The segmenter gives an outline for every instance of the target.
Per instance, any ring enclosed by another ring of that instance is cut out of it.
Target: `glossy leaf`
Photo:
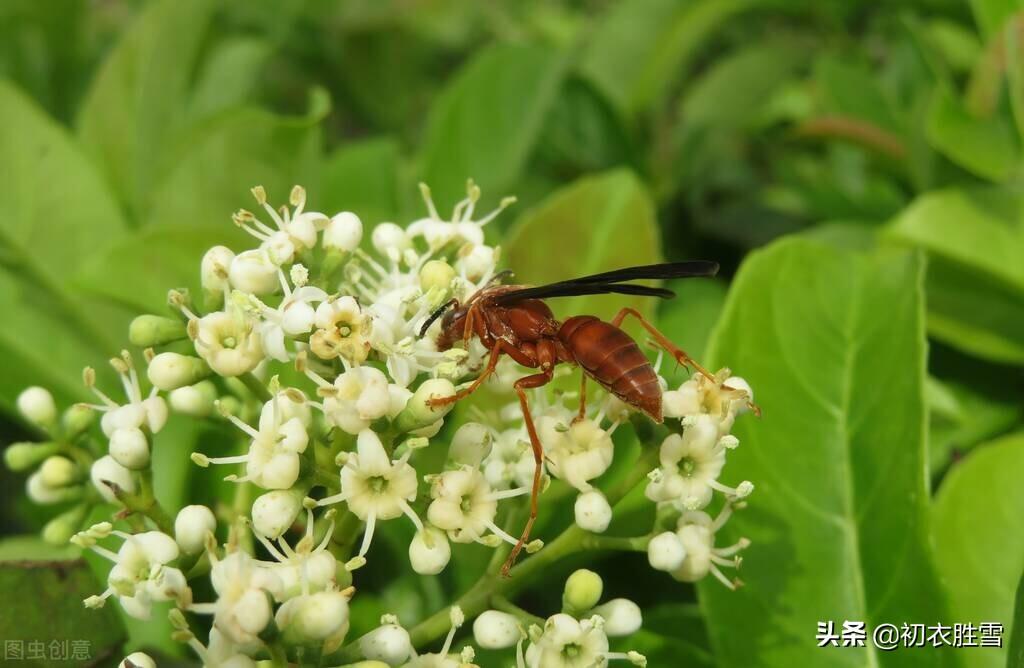
[[[564,67],[561,54],[542,47],[521,45],[500,45],[484,50],[465,66],[437,99],[431,110],[423,143],[420,172],[423,180],[431,186],[438,207],[445,214],[464,195],[467,177],[475,179],[482,189],[486,203],[495,203],[510,192],[534,147],[562,80]]]
[[[1013,620],[1014,594],[1024,568],[1024,490],[1019,483],[1020,472],[1024,467],[1024,434],[1018,433],[978,447],[960,464],[954,467],[941,485],[934,504],[933,525],[936,562],[949,590],[952,618],[970,623],[991,622],[1002,623],[1008,634]],[[1004,649],[963,652],[964,665],[971,668],[1004,666],[1007,655],[1004,636]]]
[[[949,159],[975,174],[992,181],[1005,181],[1017,168],[1020,155],[1019,144],[1011,128],[1000,118],[977,118],[971,115],[961,102],[947,91],[939,91],[932,102],[927,119],[927,135],[929,142]]]
[[[209,0],[161,0],[148,5],[104,63],[81,110],[78,122],[80,137],[100,163],[122,199],[133,214],[141,212],[144,201],[167,157],[166,150],[184,120],[192,74],[199,56],[199,50],[213,11],[214,3]]]
[[[925,350],[921,258],[915,254],[891,250],[868,255],[845,252],[811,241],[791,238],[751,254],[736,277],[708,354],[712,368],[728,366],[750,382],[764,418],[742,417],[734,430],[742,445],[728,459],[727,483],[750,479],[757,486],[749,508],[736,514],[719,540],[725,546],[742,535],[752,539],[741,575],[747,586],[733,593],[711,578],[697,585],[720,666],[941,666],[947,655],[925,650],[885,653],[873,648],[818,648],[814,639],[818,621],[864,620],[869,628],[892,620],[946,619],[943,596],[931,562],[927,539],[928,496],[924,388]]]
[[[558,191],[518,220],[505,246],[509,265],[516,273],[516,280],[528,284],[540,284],[627,266],[655,263],[661,258],[654,208],[646,189],[630,171],[614,171],[581,179]],[[560,315],[593,314],[610,320],[621,306],[632,306],[649,315],[654,312],[654,299],[619,296],[590,296],[551,300],[551,307]]]

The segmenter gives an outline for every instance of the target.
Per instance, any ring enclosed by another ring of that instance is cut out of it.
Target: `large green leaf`
[[[1018,169],[1019,153],[1019,143],[1011,128],[1000,118],[977,118],[971,115],[962,102],[949,91],[941,90],[935,94],[928,113],[926,134],[929,142],[939,151],[952,161],[975,174],[992,181],[1004,181]]]
[[[996,361],[1024,363],[1024,261],[1024,228],[1021,215],[1023,200],[1009,191],[993,189],[980,190],[951,189],[931,192],[920,197],[891,223],[888,229],[889,237],[901,243],[915,245],[928,251],[930,256],[928,281],[929,331],[937,337],[970,353]]]
[[[110,180],[131,212],[139,214],[166,156],[166,150],[185,118],[189,97],[188,93],[202,42],[215,5],[211,0],[161,0],[148,5],[104,63],[81,110],[78,121],[80,137],[102,164]]]
[[[352,211],[359,215],[367,229],[364,238],[369,238],[369,227],[383,221],[394,221],[399,210],[399,194],[397,190],[399,166],[399,145],[391,138],[376,138],[344,145],[325,158],[323,170],[320,179],[322,193],[315,206],[329,216],[341,211]]]
[[[974,623],[987,622],[1003,623],[1008,633],[1013,620],[1014,594],[1024,568],[1024,488],[1019,484],[1020,473],[1024,468],[1024,433],[1018,433],[978,447],[959,465],[952,469],[940,488],[935,501],[933,513],[933,530],[937,565],[949,591],[953,618],[959,621]],[[965,665],[974,668],[1003,666],[1006,661],[1006,651],[988,648],[983,651],[964,651]]]
[[[984,36],[991,37],[1003,27],[1007,19],[1014,13],[1024,8],[1024,4],[1017,0],[969,0],[969,4],[974,15],[976,23]]]
[[[1010,430],[1024,416],[1024,407],[1020,406],[1016,397],[1006,395],[1003,387],[986,387],[987,393],[981,393],[976,389],[957,382],[944,382],[929,376],[927,387],[927,393],[930,412],[929,451],[932,473],[937,474],[945,470],[954,455],[963,453],[984,441]]]
[[[735,427],[742,446],[732,454],[726,471],[730,481],[751,480],[757,487],[747,509],[732,518],[720,540],[725,545],[742,535],[752,539],[741,574],[746,586],[733,593],[710,578],[697,586],[720,666],[936,666],[948,656],[925,650],[885,653],[873,648],[817,648],[815,636],[818,621],[865,621],[869,629],[881,623],[948,619],[927,543],[928,504],[924,378],[925,352],[921,259],[918,255],[892,249],[865,256],[808,240],[793,237],[753,253],[740,268],[707,354],[712,368],[728,366],[750,382],[764,419],[742,418]]]
[[[581,179],[558,191],[518,220],[505,248],[508,255],[508,264],[516,273],[517,280],[531,284],[540,284],[627,266],[653,263],[660,259],[660,247],[654,209],[648,192],[631,172],[619,170]],[[561,299],[551,303],[555,313],[563,315],[590,314],[609,319],[623,306],[634,306],[647,315],[653,314],[654,300],[615,296],[591,296]]]
[[[487,202],[498,202],[516,182],[534,147],[559,88],[564,72],[563,56],[540,46],[500,45],[484,50],[465,66],[435,101],[428,120],[421,159],[421,178],[433,188],[438,207],[445,213],[459,199],[465,196],[466,178],[473,178],[480,184]]]
[[[109,662],[118,654],[126,633],[112,606],[99,610],[86,609],[81,602],[84,598],[101,592],[103,588],[83,560],[54,553],[40,545],[36,551],[27,540],[19,539],[17,545],[9,546],[7,540],[0,544],[0,594],[6,603],[0,610],[0,636],[5,640],[5,650],[14,644],[23,651],[21,660],[10,659],[13,664],[26,666],[79,665],[94,665]],[[27,556],[33,554],[46,554],[45,561]],[[71,660],[73,647],[81,653],[75,660]]]
[[[717,29],[738,13],[754,4],[753,0],[699,0],[692,2],[680,2],[676,0],[629,0],[613,4],[595,29],[586,46],[580,66],[581,71],[595,82],[625,116],[631,116],[662,100],[686,70],[702,44],[709,40]]]
[[[1012,626],[1012,634],[1009,641],[1008,647],[1007,668],[1021,668],[1024,664],[1024,577],[1023,575],[1017,589],[1014,616]]]

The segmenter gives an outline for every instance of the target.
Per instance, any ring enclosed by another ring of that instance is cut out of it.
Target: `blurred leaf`
[[[19,561],[72,561],[79,555],[79,549],[70,545],[57,547],[45,542],[37,535],[19,535],[3,538],[0,542],[0,562]]]
[[[982,46],[975,31],[959,23],[941,18],[937,18],[928,21],[926,25],[927,36],[943,55],[945,61],[958,72],[969,72],[982,53]]]
[[[1024,231],[1021,214],[1022,200],[1011,192],[992,189],[967,191],[951,189],[931,192],[920,197],[888,226],[888,234],[893,239],[923,248],[931,255],[928,276],[929,331],[938,338],[965,351],[994,361],[1024,363],[1024,262]]]
[[[188,115],[190,122],[210,117],[217,113],[249,102],[261,80],[261,76],[272,51],[271,45],[265,40],[245,37],[237,38],[228,37],[216,44],[200,69],[194,89],[189,100]]]
[[[1019,484],[1020,471],[1024,469],[1024,433],[1017,433],[978,447],[960,464],[954,467],[942,483],[934,503],[932,522],[937,565],[950,594],[952,619],[971,623],[990,622],[1002,623],[1008,633],[1013,617],[1014,593],[1024,567],[1024,488]],[[974,668],[1003,666],[1006,662],[1007,650],[990,648],[985,651],[963,652],[964,665]]]
[[[1024,410],[1015,401],[1000,394],[982,394],[960,383],[942,381],[929,376],[927,385],[930,414],[929,451],[932,474],[937,474],[945,469],[954,453],[962,454],[984,440],[989,439],[1010,429],[1021,417]]]
[[[206,226],[161,224],[144,228],[117,244],[106,253],[97,255],[77,274],[76,283],[84,289],[123,304],[134,310],[153,313],[163,313],[166,309],[168,289],[188,287],[194,295],[201,295],[199,281],[200,262],[204,253],[213,245],[222,244],[242,248],[247,237],[229,222],[216,227]]]
[[[537,285],[628,266],[654,263],[661,259],[654,208],[647,190],[630,171],[618,170],[578,180],[556,192],[518,220],[505,246],[509,266],[516,272],[516,281]],[[631,305],[650,317],[655,307],[654,300],[617,296],[589,296],[554,300],[551,305],[556,313],[566,315],[591,314],[610,320],[622,306]]]
[[[928,497],[924,392],[925,347],[921,279],[923,264],[918,255],[894,250],[867,255],[845,252],[805,239],[788,239],[752,254],[742,266],[732,287],[708,355],[711,368],[728,366],[749,381],[764,412],[762,421],[747,417],[737,422],[735,432],[742,446],[730,456],[729,478],[755,482],[757,502],[731,519],[719,540],[725,546],[743,535],[753,540],[745,555],[742,577],[748,586],[732,593],[711,577],[697,584],[720,666],[791,666],[796,665],[871,666],[942,665],[948,654],[925,651],[883,653],[873,648],[817,648],[814,635],[817,621],[864,620],[869,628],[893,620],[946,619],[940,587],[931,567],[927,536]]]
[[[1019,145],[1011,129],[999,118],[976,118],[969,113],[961,102],[948,91],[941,90],[936,93],[927,117],[927,136],[930,143],[953,162],[979,176],[994,181],[1006,181],[1017,169],[1019,157]]]
[[[0,613],[0,635],[7,642],[20,642],[25,648],[31,640],[45,642],[44,655],[49,657],[57,651],[70,658],[71,644],[77,641],[88,643],[89,664],[112,660],[118,654],[126,633],[111,606],[95,611],[82,606],[83,599],[104,589],[82,559],[53,555],[51,550],[40,549],[46,560],[22,559],[16,555],[26,546],[19,538],[20,546],[11,551],[5,541],[0,544],[0,564],[0,593],[6,602]],[[32,660],[26,659],[17,664],[27,666],[64,665],[64,661]],[[50,642],[65,643],[51,649]]]
[[[865,120],[879,128],[892,132],[902,132],[904,128],[888,95],[881,85],[878,76],[865,66],[858,63],[842,60],[836,57],[824,57],[815,62],[814,78],[821,91],[824,112]]]
[[[716,665],[708,641],[706,628],[698,607],[692,603],[682,603],[664,602],[643,610],[643,628],[628,638],[628,647],[644,654],[650,666],[669,666],[680,665],[711,668]]]
[[[626,117],[632,117],[641,111],[658,105],[687,70],[698,50],[721,26],[738,13],[754,5],[753,0],[698,0],[691,2],[679,2],[675,0],[627,0],[612,5],[607,14],[601,18],[585,48],[580,65],[581,72],[592,79]]]
[[[148,5],[110,54],[97,75],[78,118],[79,136],[99,161],[130,212],[139,214],[166,155],[166,149],[185,118],[190,84],[198,59],[200,47],[212,15],[214,3],[209,0],[159,0]]]
[[[432,106],[423,143],[421,171],[423,180],[432,188],[438,208],[445,213],[465,194],[466,178],[474,178],[482,189],[485,200],[496,201],[509,193],[533,149],[562,82],[564,65],[558,53],[539,46],[499,45],[483,50],[471,60],[448,85]]]
[[[329,216],[341,211],[353,211],[362,219],[365,229],[364,238],[369,237],[370,229],[376,223],[395,220],[399,209],[397,187],[399,168],[399,146],[395,140],[386,137],[346,143],[325,158],[320,178],[321,184],[321,195],[315,206]]]
[[[1022,576],[1017,588],[1011,636],[1008,643],[1007,668],[1019,668],[1024,667],[1024,576]]]
[[[997,33],[1004,25],[1007,19],[1015,12],[1024,8],[1024,4],[1019,0],[968,0],[976,22],[983,35],[987,38]]]

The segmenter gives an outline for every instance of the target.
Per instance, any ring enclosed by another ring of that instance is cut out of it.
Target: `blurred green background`
[[[725,476],[757,484],[749,509],[730,523],[729,533],[753,538],[742,575],[748,586],[734,595],[714,582],[685,587],[648,568],[642,553],[603,558],[598,564],[612,594],[630,594],[645,607],[645,628],[630,645],[648,654],[652,665],[756,666],[1020,665],[1021,646],[1009,652],[1015,595],[1024,562],[1024,434],[1021,430],[1024,352],[1024,3],[1017,0],[724,0],[524,1],[4,0],[0,5],[0,434],[3,444],[33,436],[11,407],[20,388],[44,384],[64,403],[86,398],[79,377],[84,364],[98,367],[124,345],[127,322],[137,312],[163,312],[168,287],[196,285],[200,254],[212,244],[249,245],[228,217],[260,183],[279,201],[295,182],[307,186],[313,210],[355,210],[366,224],[422,217],[416,182],[428,181],[443,212],[461,196],[467,176],[482,185],[485,205],[513,193],[520,202],[486,230],[523,281],[539,282],[627,264],[703,257],[721,261],[719,281],[678,285],[680,297],[658,311],[659,324],[699,359],[733,368],[751,382],[765,418],[742,421]],[[1006,626],[1003,649],[817,649],[814,624],[828,620],[879,623],[1000,622]],[[193,472],[184,453],[224,438],[221,426],[172,421],[157,452],[161,499],[172,509],[207,494],[214,478]],[[71,580],[61,579],[56,594],[0,613],[0,633],[95,638]],[[399,608],[411,622],[469,584],[458,577],[394,579],[382,566],[369,586],[365,620]],[[8,599],[46,590],[50,569],[23,570],[13,559],[42,556],[36,543],[20,537],[0,542],[0,592]],[[31,533],[59,509],[32,507],[23,497],[23,478],[2,472],[3,534]],[[120,656],[120,623],[108,609],[106,651]],[[571,300],[557,306],[561,314],[612,305]],[[161,636],[132,628],[133,647]]]

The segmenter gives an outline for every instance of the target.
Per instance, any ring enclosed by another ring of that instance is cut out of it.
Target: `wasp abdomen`
[[[585,372],[608,390],[625,402],[645,412],[659,423],[662,419],[662,392],[657,376],[646,357],[632,338],[619,328],[592,316],[576,316],[565,321],[559,331],[559,338]]]

